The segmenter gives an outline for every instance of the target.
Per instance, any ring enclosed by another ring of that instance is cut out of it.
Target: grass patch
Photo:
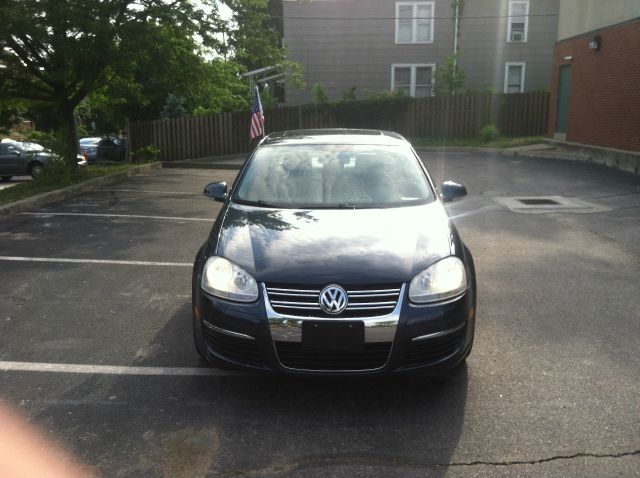
[[[19,183],[6,189],[0,190],[0,206],[29,197],[58,189],[99,177],[133,169],[141,164],[128,164],[98,165],[88,165],[70,174],[50,175],[43,173],[38,179]]]
[[[408,138],[414,147],[475,147],[496,148],[500,149],[524,146],[543,142],[543,137],[537,136],[534,137],[517,137],[513,138],[507,137],[500,137],[497,139],[486,143],[478,138],[446,138],[442,139],[434,138]]]

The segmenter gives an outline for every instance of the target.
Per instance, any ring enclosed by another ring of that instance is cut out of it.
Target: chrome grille
[[[348,305],[342,313],[335,315],[326,314],[319,306],[319,296],[323,286],[310,286],[279,284],[265,284],[269,303],[274,311],[282,315],[305,317],[323,317],[346,318],[379,316],[388,315],[394,310],[399,299],[402,284],[389,284],[358,286],[344,286],[348,296]]]

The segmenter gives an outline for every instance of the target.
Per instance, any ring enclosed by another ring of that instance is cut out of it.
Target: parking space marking
[[[179,195],[189,195],[200,196],[204,197],[201,192],[190,192],[168,191],[151,190],[131,189],[97,189],[94,191],[103,192],[128,192],[143,193],[156,194]]]
[[[1,261],[37,262],[71,263],[105,264],[119,265],[154,266],[166,266],[189,267],[193,267],[192,263],[167,262],[149,261],[136,261],[114,260],[92,259],[57,258],[33,257],[7,256],[0,256]]]
[[[213,222],[215,218],[196,218],[182,217],[164,216],[142,215],[115,214],[95,213],[83,213],[61,212],[26,212],[19,215],[27,215],[40,217],[63,216],[81,216],[113,218],[147,219],[184,221]]]
[[[222,376],[243,375],[243,372],[237,371],[229,371],[215,368],[179,367],[124,366],[55,363],[19,362],[7,361],[0,361],[0,371],[14,371],[37,372],[62,373],[101,375],[127,375],[150,376]]]

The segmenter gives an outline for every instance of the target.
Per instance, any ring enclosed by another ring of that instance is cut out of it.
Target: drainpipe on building
[[[455,13],[454,36],[454,46],[453,50],[454,58],[454,68],[456,65],[456,58],[458,47],[458,40],[459,18],[459,0],[456,0],[455,5]]]
[[[458,42],[459,20],[459,0],[455,0],[455,12],[454,33],[454,37],[453,60],[453,69],[452,76],[455,81],[457,66],[457,60]],[[455,96],[455,91],[453,93]]]

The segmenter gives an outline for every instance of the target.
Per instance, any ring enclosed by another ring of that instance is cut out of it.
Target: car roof
[[[379,130],[336,128],[329,129],[304,129],[270,133],[261,144],[352,144],[375,145],[391,145],[395,146],[408,144],[404,137],[396,133],[387,131]]]

